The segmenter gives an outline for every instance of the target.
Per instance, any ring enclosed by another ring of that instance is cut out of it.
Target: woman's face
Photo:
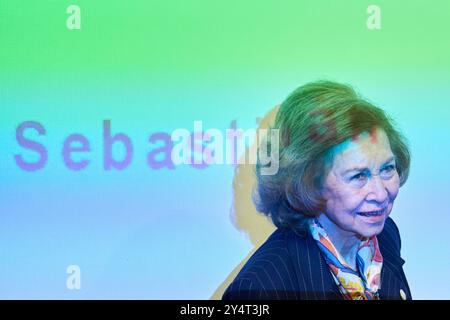
[[[385,220],[391,211],[400,186],[399,176],[396,170],[395,161],[387,135],[383,130],[379,129],[370,133],[362,133],[354,139],[343,142],[332,150],[334,157],[332,166],[324,182],[323,195],[326,202],[326,210],[325,215],[342,231],[362,237],[369,237],[379,234],[383,229]]]

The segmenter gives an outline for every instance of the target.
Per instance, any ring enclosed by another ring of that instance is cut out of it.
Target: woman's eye
[[[394,170],[395,170],[395,166],[393,165],[389,165],[383,168],[384,173],[385,172],[389,172],[388,173]]]
[[[364,173],[360,173],[355,175],[351,178],[351,180],[362,181],[366,179],[366,175]]]
[[[388,165],[381,170],[380,174],[381,178],[388,179],[394,176],[396,169],[395,165]]]

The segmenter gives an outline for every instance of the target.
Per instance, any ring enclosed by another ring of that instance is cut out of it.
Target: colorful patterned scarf
[[[356,262],[358,271],[356,271],[349,266],[331,242],[326,232],[317,219],[312,219],[309,225],[312,237],[314,238],[324,257],[339,288],[345,299],[350,300],[366,300],[379,299],[378,292],[380,285],[380,278],[383,259],[379,249],[378,242],[376,236],[370,238],[362,241],[357,254]]]

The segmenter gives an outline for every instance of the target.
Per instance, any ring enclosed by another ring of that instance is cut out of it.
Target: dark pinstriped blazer
[[[303,237],[290,230],[277,229],[266,241],[250,258],[224,293],[222,299],[226,300],[295,299],[319,300],[328,299],[343,299],[328,267],[315,241],[309,233]],[[389,217],[385,223],[383,231],[377,236],[383,260],[383,264],[381,272],[381,287],[379,293],[381,299],[412,299],[408,284],[402,266],[404,262],[400,255],[401,242],[398,229],[393,220]]]

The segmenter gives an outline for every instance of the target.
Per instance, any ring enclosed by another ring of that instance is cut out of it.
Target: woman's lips
[[[384,219],[387,208],[379,210],[373,211],[371,211],[357,212],[358,215],[362,217],[366,220],[368,220],[372,222],[376,222],[380,221]]]

